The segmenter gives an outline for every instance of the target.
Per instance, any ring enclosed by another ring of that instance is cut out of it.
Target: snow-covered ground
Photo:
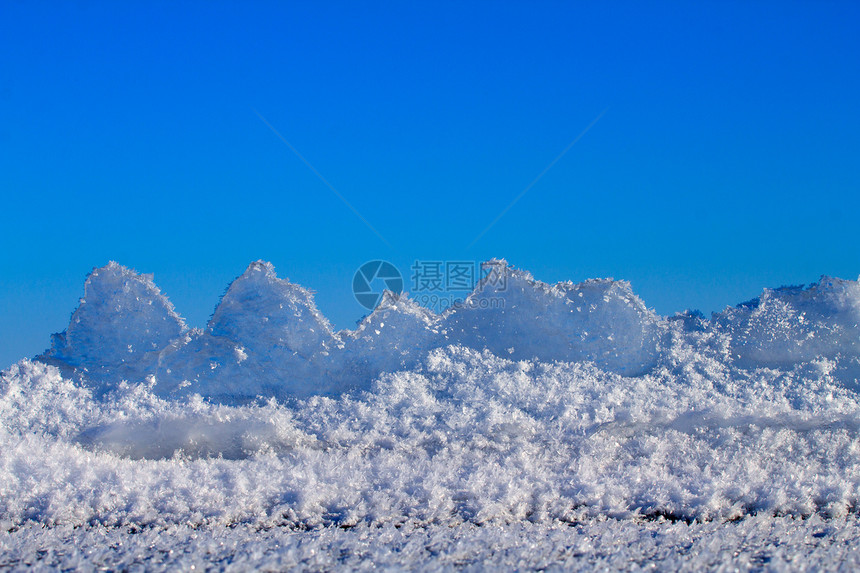
[[[335,332],[315,307],[310,292],[277,277],[271,265],[257,261],[228,288],[205,330],[189,329],[150,278],[113,263],[93,271],[68,328],[43,356],[13,364],[0,377],[0,565],[151,567],[188,569],[192,565],[289,567],[452,566],[558,567],[721,566],[756,568],[847,566],[857,561],[860,488],[860,284],[826,277],[813,286],[765,290],[760,298],[707,318],[695,313],[658,317],[621,281],[601,280],[547,285],[498,261],[506,271],[506,282],[480,284],[464,306],[437,316],[402,297],[391,296],[354,331]]]
[[[375,526],[365,524],[346,530],[334,527],[303,531],[284,528],[263,529],[246,524],[230,527],[176,525],[138,529],[58,526],[47,528],[32,523],[12,533],[0,533],[0,568],[29,569],[32,564],[51,571],[71,569],[201,571],[211,567],[230,571],[335,570],[411,570],[432,571],[458,569],[477,571],[518,570],[633,570],[810,571],[833,570],[856,571],[860,565],[860,523],[855,517],[826,520],[815,516],[807,519],[788,517],[751,517],[732,523],[641,522],[630,520],[593,520],[575,525],[523,523],[416,526],[411,524]]]

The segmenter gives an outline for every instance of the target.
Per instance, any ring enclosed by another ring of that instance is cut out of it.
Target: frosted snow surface
[[[813,286],[765,290],[761,297],[707,318],[692,312],[664,318],[649,310],[624,281],[601,280],[547,285],[499,261],[507,274],[506,289],[483,282],[462,306],[438,315],[388,292],[380,306],[353,331],[334,332],[306,289],[277,277],[271,264],[256,261],[229,286],[205,329],[188,329],[151,279],[114,263],[93,271],[68,328],[44,355],[9,367],[0,376],[0,527],[7,565],[26,565],[32,543],[99,545],[96,538],[133,547],[154,535],[209,547],[235,527],[233,558],[248,557],[246,565],[367,566],[365,558],[343,554],[362,546],[373,556],[392,543],[444,567],[458,564],[441,558],[464,543],[476,556],[482,543],[508,552],[495,563],[512,568],[561,566],[571,556],[554,545],[560,539],[590,556],[580,565],[617,566],[594,545],[614,531],[637,548],[628,559],[657,559],[653,531],[665,533],[669,564],[696,563],[680,555],[694,538],[717,553],[732,553],[735,565],[763,565],[761,552],[744,553],[755,538],[765,545],[781,534],[810,541],[795,552],[814,568],[819,550],[838,562],[856,558],[837,548],[860,535],[856,516],[860,492],[860,285],[826,276]],[[150,567],[186,566],[192,561],[151,553]],[[515,539],[524,539],[556,556],[544,563],[529,548],[514,549]],[[69,551],[49,558],[55,566],[72,563]],[[82,562],[118,565],[96,552]],[[264,531],[280,550],[252,541]],[[386,554],[392,567],[402,566],[403,554]],[[125,539],[129,528],[142,529],[144,536]],[[313,537],[284,538],[321,527]]]
[[[628,282],[603,280],[548,285],[534,280],[530,274],[491,260],[506,276],[503,286],[484,280],[460,307],[437,316],[403,296],[386,293],[380,306],[354,330],[335,333],[316,307],[310,291],[277,277],[272,264],[257,260],[228,287],[205,330],[188,330],[148,275],[139,275],[113,262],[92,272],[85,283],[85,295],[66,332],[55,336],[52,348],[39,358],[87,385],[104,391],[122,380],[138,382],[155,377],[154,393],[168,398],[196,393],[226,403],[236,403],[267,395],[282,399],[317,394],[336,395],[348,390],[365,389],[382,373],[417,367],[430,350],[457,344],[514,359],[589,361],[607,371],[636,376],[655,367],[666,325],[633,294]]]
[[[85,295],[78,308],[73,314],[68,328],[62,333],[53,335],[52,346],[47,355],[57,362],[87,373],[89,382],[95,383],[139,376],[140,370],[151,366],[156,355],[185,330],[185,323],[175,312],[172,305],[154,284],[151,275],[140,275],[112,261],[106,266],[92,271],[85,283]]]
[[[261,528],[242,523],[232,528],[182,525],[126,529],[97,526],[85,529],[62,526],[46,529],[31,523],[12,533],[0,532],[0,567],[28,571],[33,564],[52,571],[87,570],[203,571],[211,569],[233,571],[373,571],[380,570],[455,571],[656,571],[856,571],[860,565],[860,524],[855,516],[828,520],[813,519],[752,517],[733,523],[636,522],[631,520],[596,520],[572,525],[523,523],[424,527],[411,524],[374,526],[365,524],[346,530],[331,527],[301,532],[285,528]]]

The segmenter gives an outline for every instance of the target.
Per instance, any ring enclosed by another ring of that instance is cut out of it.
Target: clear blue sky
[[[0,2],[0,356],[1,367],[47,348],[50,334],[65,328],[91,268],[113,261],[150,273],[192,326],[203,326],[226,285],[256,258],[272,261],[281,275],[315,290],[319,307],[339,327],[350,327],[364,312],[349,291],[355,269],[368,259],[388,259],[407,273],[412,260],[477,260],[501,256],[545,281],[609,276],[628,279],[647,304],[665,315],[690,307],[708,312],[754,297],[762,287],[811,282],[824,273],[854,279],[860,274],[857,222],[860,200],[860,4],[854,2],[570,2],[251,3],[227,2],[6,2]],[[602,119],[473,246],[469,244],[604,109]],[[391,243],[386,245],[260,120],[255,108]]]

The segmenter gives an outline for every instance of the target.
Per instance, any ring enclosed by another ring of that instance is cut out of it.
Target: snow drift
[[[352,389],[366,389],[380,373],[415,367],[431,349],[460,345],[515,359],[590,361],[607,371],[630,375],[641,375],[655,366],[665,331],[664,321],[647,309],[625,281],[600,280],[549,285],[534,280],[528,273],[508,267],[504,261],[492,261],[506,276],[504,291],[488,281],[482,282],[464,303],[438,316],[403,296],[387,292],[380,306],[354,330],[335,333],[316,307],[309,291],[276,276],[272,264],[257,260],[228,287],[205,329],[188,330],[148,275],[139,275],[113,262],[92,272],[85,283],[85,295],[66,332],[55,336],[51,349],[38,359],[57,366],[72,377],[103,392],[121,380],[136,382],[155,379],[154,392],[164,398],[197,393],[229,404],[267,395],[282,398],[318,394],[335,395]],[[484,304],[494,298],[501,303]]]
[[[651,312],[624,281],[601,280],[548,285],[506,265],[507,289],[482,282],[463,305],[438,315],[392,293],[353,331],[334,332],[306,289],[277,277],[271,264],[256,261],[229,286],[205,329],[188,329],[150,278],[113,263],[92,272],[69,327],[43,356],[13,365],[0,376],[0,521],[69,524],[238,523],[312,526],[326,524],[542,522],[573,521],[595,516],[728,519],[753,513],[840,516],[855,512],[860,498],[860,400],[858,394],[860,288],[856,282],[825,278],[813,286],[765,290],[761,298],[706,318],[692,311],[667,318]],[[481,304],[492,297],[505,304]]]

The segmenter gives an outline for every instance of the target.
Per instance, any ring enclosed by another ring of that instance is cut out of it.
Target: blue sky
[[[351,296],[352,273],[365,261],[385,258],[407,273],[413,260],[481,260],[499,256],[547,281],[610,276],[629,280],[648,305],[665,314],[691,307],[710,312],[755,296],[766,286],[809,283],[823,273],[854,279],[860,274],[860,244],[855,227],[860,199],[860,34],[860,4],[828,2],[564,3],[463,2],[367,3],[260,2],[80,3],[4,2],[0,5],[0,184],[4,201],[0,237],[0,361],[3,366],[47,348],[50,333],[65,329],[90,269],[112,260],[149,273],[193,326],[203,326],[227,284],[254,259],[270,260],[281,275],[316,291],[319,308],[339,327],[349,327],[366,312]],[[474,238],[603,111],[599,121],[473,246]],[[255,109],[388,241],[384,243],[260,120]]]

